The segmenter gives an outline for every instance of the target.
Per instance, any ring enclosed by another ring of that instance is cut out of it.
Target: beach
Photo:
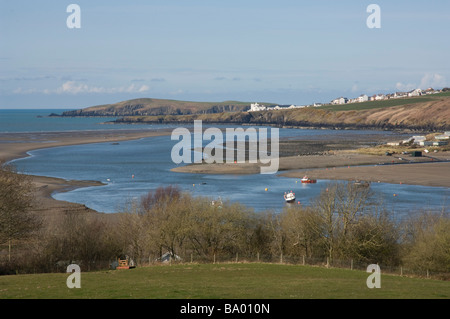
[[[109,130],[105,131],[87,131],[65,132],[11,133],[0,133],[0,164],[28,156],[27,152],[38,149],[56,147],[95,143],[111,143],[156,136],[169,135],[171,130]],[[104,185],[100,182],[96,181],[83,181],[67,180],[56,178],[41,176],[31,176],[32,182],[36,188],[35,201],[32,210],[37,212],[42,216],[47,216],[49,217],[69,211],[82,211],[96,213],[97,212],[80,204],[56,200],[51,195],[58,192],[66,192],[77,188]]]
[[[397,184],[401,183],[427,186],[450,187],[450,161],[450,152],[439,152],[425,157],[405,157],[361,154],[345,147],[345,149],[321,151],[311,154],[303,151],[303,155],[280,157],[279,172],[282,177],[300,178],[305,175],[314,179],[341,180],[359,180]],[[40,133],[0,133],[0,160],[4,162],[28,156],[27,152],[38,149],[74,145],[94,143],[110,143],[156,136],[170,135],[170,130],[113,130],[109,131],[52,132]],[[36,203],[34,210],[50,215],[61,213],[71,210],[97,212],[83,205],[53,199],[52,195],[56,192],[64,192],[83,187],[104,185],[98,181],[79,181],[37,176],[32,176],[33,183],[36,187]],[[194,164],[179,166],[171,171],[182,173],[213,174],[260,174],[260,168],[259,164],[239,163]]]
[[[305,175],[315,179],[340,180],[360,180],[395,184],[400,183],[427,186],[450,187],[450,162],[443,162],[450,160],[450,152],[435,153],[429,157],[401,157],[359,154],[352,151],[338,151],[325,155],[312,155],[280,157],[279,170],[281,176],[295,178],[301,178]],[[260,165],[245,163],[215,163],[213,164],[194,164],[178,167],[171,170],[176,172],[210,174],[260,174]]]

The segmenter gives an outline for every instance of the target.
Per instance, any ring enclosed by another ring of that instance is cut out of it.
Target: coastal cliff
[[[429,131],[450,130],[450,93],[443,93],[432,96],[426,96],[393,100],[348,104],[343,106],[327,105],[319,107],[289,108],[276,110],[272,109],[261,111],[249,112],[250,103],[233,101],[219,102],[191,102],[167,100],[145,99],[130,100],[114,104],[97,106],[66,112],[59,116],[110,116],[119,117],[114,123],[140,124],[147,123],[191,123],[195,120],[201,120],[205,123],[219,124],[268,125],[283,127],[301,127],[347,129],[383,129],[387,130],[404,129],[423,131]]]

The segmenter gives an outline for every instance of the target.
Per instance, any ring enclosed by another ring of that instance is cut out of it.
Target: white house
[[[420,96],[422,94],[422,90],[420,89],[415,89],[415,90],[408,92],[408,97]]]
[[[368,101],[368,96],[364,94],[361,95],[357,98],[357,102],[364,102]]]
[[[256,111],[260,111],[267,110],[267,107],[263,105],[261,105],[257,103],[254,103],[250,105],[250,109],[249,111],[251,112]]]
[[[394,98],[403,98],[408,96],[408,93],[404,92],[398,92],[394,93],[393,99]]]
[[[335,105],[338,104],[344,104],[348,102],[348,99],[343,97],[342,97],[335,99],[330,102]]]
[[[382,100],[386,99],[386,96],[383,94],[378,94],[376,95],[375,96],[375,100]]]

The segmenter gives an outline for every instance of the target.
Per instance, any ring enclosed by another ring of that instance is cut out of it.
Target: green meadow
[[[68,288],[66,282],[70,274],[62,273],[0,276],[0,299],[350,299],[450,299],[450,281],[406,277],[384,274],[381,268],[381,288],[368,288],[366,282],[370,274],[364,271],[296,265],[256,263],[220,263],[218,264],[184,264],[158,265],[125,270],[110,270],[81,273],[81,288]]]

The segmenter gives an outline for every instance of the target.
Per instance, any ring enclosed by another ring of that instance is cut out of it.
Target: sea
[[[178,140],[174,140],[168,135],[114,143],[100,143],[39,149],[29,152],[27,157],[12,161],[18,171],[27,174],[54,177],[70,180],[93,180],[103,182],[104,186],[79,188],[68,192],[52,194],[55,199],[78,203],[103,213],[115,213],[127,211],[144,195],[162,186],[177,186],[185,192],[215,200],[237,202],[257,212],[280,212],[288,205],[309,205],[315,200],[322,190],[330,185],[331,180],[319,180],[314,184],[302,184],[299,179],[279,176],[281,174],[224,175],[179,173],[170,170],[184,163],[177,164],[172,161],[171,152]],[[66,110],[44,109],[34,110],[0,110],[0,133],[67,132],[113,130],[142,130],[177,129],[180,125],[169,124],[104,124],[116,118],[94,118],[48,117],[52,113],[60,114]],[[373,200],[380,204],[395,217],[401,219],[423,211],[437,211],[448,210],[450,197],[450,188],[400,184],[372,183]],[[314,129],[279,128],[280,138],[313,140],[322,139],[339,134],[350,138],[355,134],[391,134],[395,136],[396,132]],[[293,191],[297,197],[295,203],[287,204],[283,198],[284,192]],[[5,144],[0,138],[0,147]],[[215,125],[214,127],[225,128],[225,126]],[[187,123],[186,128],[191,128]]]

